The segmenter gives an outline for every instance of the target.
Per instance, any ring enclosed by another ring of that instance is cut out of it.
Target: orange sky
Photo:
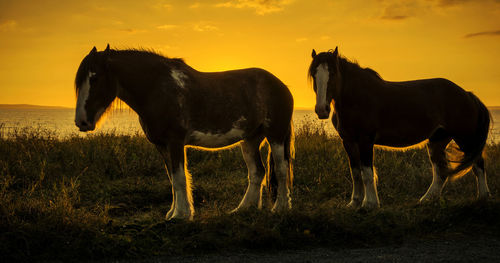
[[[336,0],[220,0],[198,1],[164,0],[118,1],[78,1],[48,0],[44,1],[2,0],[0,4],[0,104],[20,103],[74,107],[75,103],[73,81],[79,63],[95,44],[100,51],[109,43],[112,48],[151,48],[171,57],[182,57],[194,68],[203,71],[216,71],[250,67],[261,67],[273,73],[291,88],[297,107],[314,107],[315,97],[305,78],[312,47],[321,52],[339,46],[340,53],[359,62],[361,66],[374,68],[385,79],[393,81],[435,77],[446,77],[467,90],[473,91],[488,105],[500,105],[500,0],[494,0]]]

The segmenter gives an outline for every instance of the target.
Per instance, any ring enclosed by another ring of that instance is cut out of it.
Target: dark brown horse
[[[169,59],[153,52],[137,50],[111,50],[108,45],[107,49],[98,53],[95,46],[81,63],[76,75],[75,85],[78,96],[75,121],[81,132],[94,130],[96,123],[117,97],[131,107],[139,116],[140,123],[149,141],[155,145],[163,157],[172,186],[173,198],[171,209],[166,215],[166,219],[177,218],[192,218],[194,211],[191,190],[191,179],[186,169],[185,146],[191,146],[209,148],[221,148],[241,142],[242,153],[248,168],[249,183],[245,195],[236,210],[251,207],[261,207],[262,187],[265,171],[261,158],[259,148],[265,138],[270,145],[269,172],[267,178],[277,186],[273,211],[282,211],[290,208],[291,204],[289,185],[292,181],[293,135],[293,127],[291,122],[293,107],[293,99],[287,87],[277,78],[267,71],[256,68],[210,73],[199,72],[189,66],[180,59]]]
[[[311,55],[313,59],[309,69],[309,77],[313,79],[314,90],[317,94],[315,111],[320,119],[328,118],[332,104],[334,109],[332,119],[333,124],[342,140],[349,159],[353,184],[353,190],[349,206],[371,208],[379,206],[376,184],[377,179],[373,169],[373,145],[396,147],[408,147],[427,141],[427,148],[433,170],[433,182],[420,201],[424,201],[438,198],[448,178],[464,174],[472,167],[477,179],[479,199],[489,195],[482,153],[489,133],[490,115],[484,104],[473,94],[464,90],[449,80],[443,79],[428,79],[399,82],[384,81],[376,72],[368,68],[363,68],[339,55],[337,47],[336,50],[317,54],[314,49]],[[453,139],[462,153],[457,166],[451,168],[445,149]]]

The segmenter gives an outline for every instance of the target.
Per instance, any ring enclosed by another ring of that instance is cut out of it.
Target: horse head
[[[331,110],[330,104],[331,104],[334,98],[335,91],[338,87],[340,78],[338,48],[336,47],[334,51],[330,50],[330,51],[317,54],[315,50],[312,51],[312,59],[313,59],[309,68],[309,77],[313,82],[313,88],[316,95],[316,102],[315,111],[319,119],[324,119],[328,118]]]
[[[75,84],[77,99],[75,118],[75,124],[79,127],[80,131],[90,131],[94,130],[97,122],[116,97],[117,93],[117,89],[116,85],[111,85],[111,81],[109,71],[109,61],[110,49],[108,44],[106,49],[100,52],[94,47],[86,57],[82,61],[77,72],[75,80]]]

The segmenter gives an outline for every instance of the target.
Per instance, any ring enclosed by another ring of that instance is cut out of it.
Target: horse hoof
[[[485,201],[492,197],[490,193],[489,192],[487,193],[482,195],[478,195],[477,198],[478,201]]]
[[[178,213],[174,212],[171,217],[167,218],[166,217],[166,221],[171,221],[176,220],[174,221],[181,220],[181,221],[188,220],[193,220],[193,216],[192,214],[184,213]]]
[[[291,205],[289,204],[290,205],[281,206],[277,206],[275,205],[271,210],[272,213],[281,213],[291,210]]]
[[[241,208],[239,207],[238,207],[226,213],[228,214],[232,215],[230,214],[235,214],[239,212],[240,210],[241,212]]]
[[[348,204],[347,205],[346,207],[352,209],[356,209],[360,207],[360,202],[355,200],[350,200],[352,201]]]
[[[173,214],[173,210],[172,210],[168,212],[167,213],[165,217],[166,222],[167,221],[171,219]]]
[[[425,196],[421,198],[418,202],[418,203],[422,205],[423,204],[433,203],[438,201],[439,199],[439,197],[438,196],[434,196],[428,197],[430,196]]]
[[[361,207],[362,209],[367,210],[371,210],[378,209],[380,207],[379,204],[375,203],[364,202]]]

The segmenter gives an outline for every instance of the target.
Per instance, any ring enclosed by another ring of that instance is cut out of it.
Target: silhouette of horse
[[[272,211],[282,211],[291,208],[291,199],[289,189],[292,183],[293,133],[292,121],[293,99],[288,89],[277,77],[262,69],[254,68],[212,73],[200,72],[187,65],[183,60],[167,58],[153,52],[140,50],[113,50],[108,47],[103,51],[98,52],[95,47],[91,51],[82,61],[77,72],[75,82],[77,100],[75,122],[81,131],[93,131],[96,123],[117,97],[126,103],[138,114],[140,123],[148,140],[154,144],[163,157],[168,175],[172,185],[173,199],[171,208],[166,215],[167,220],[175,218],[192,219],[194,211],[191,189],[191,179],[186,167],[185,146],[208,148],[221,148],[241,142],[241,150],[248,169],[248,177],[249,183],[245,194],[239,205],[234,211],[250,207],[261,207],[263,178],[266,177],[270,186],[274,187],[272,191],[275,201]],[[270,145],[267,176],[261,158],[259,148],[265,138]]]
[[[313,79],[313,85],[316,96],[315,111],[320,119],[328,119],[331,103],[334,107],[332,122],[343,142],[345,150],[348,154],[353,185],[351,200],[347,206],[371,208],[380,207],[376,186],[377,177],[373,169],[373,145],[395,147],[408,147],[427,141],[427,150],[432,164],[433,176],[432,184],[419,202],[439,198],[447,179],[457,177],[469,171],[471,166],[476,176],[478,189],[478,198],[486,198],[489,194],[482,155],[489,131],[490,115],[484,104],[473,94],[464,90],[449,80],[443,79],[428,79],[399,82],[384,81],[373,69],[363,68],[338,54],[338,47],[334,50],[317,54],[312,50],[312,62],[308,71],[309,79]],[[453,161],[459,164],[452,167],[445,151],[451,140],[455,141],[461,153],[460,159]]]

